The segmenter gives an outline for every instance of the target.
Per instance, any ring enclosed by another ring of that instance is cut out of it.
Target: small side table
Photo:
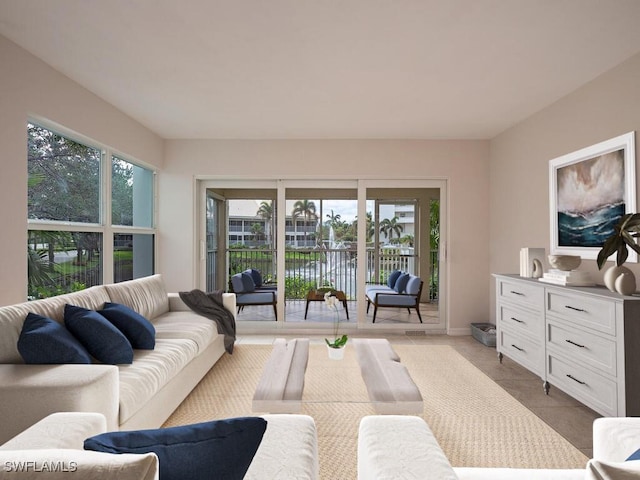
[[[324,301],[324,295],[327,291],[320,291],[312,289],[307,293],[306,300],[306,305],[304,318],[306,321],[309,306],[309,302]],[[336,290],[332,290],[336,297],[342,304],[345,310],[347,320],[349,319],[349,315],[348,311],[347,300],[344,291]]]

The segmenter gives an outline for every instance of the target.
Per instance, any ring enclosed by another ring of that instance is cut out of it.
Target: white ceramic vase
[[[542,264],[539,259],[534,259],[533,261],[533,265],[532,278],[541,278],[543,275],[543,268]]]
[[[626,267],[613,265],[605,271],[603,280],[605,285],[611,292],[617,292],[615,284],[617,278],[624,273],[633,275],[632,271]],[[634,290],[635,288],[635,276],[634,278]]]
[[[618,293],[622,295],[631,295],[636,292],[636,281],[635,277],[633,273],[622,273],[616,278],[615,283],[615,288]]]
[[[342,360],[344,357],[344,351],[346,347],[346,346],[339,348],[333,348],[328,345],[327,346],[327,347],[329,359],[336,360]]]

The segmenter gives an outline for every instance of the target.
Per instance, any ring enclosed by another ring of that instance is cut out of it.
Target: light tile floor
[[[509,359],[505,357],[502,363],[498,361],[495,348],[485,346],[470,336],[424,335],[393,335],[385,334],[379,336],[387,338],[393,344],[432,345],[450,345],[534,413],[590,458],[592,454],[592,423],[600,415],[552,386],[549,395],[544,394],[541,379]],[[237,342],[252,344],[271,344],[275,335],[240,335]],[[305,335],[314,343],[324,343],[324,335]],[[291,338],[302,335],[276,335],[280,337]],[[366,333],[358,336],[373,337],[372,333]]]

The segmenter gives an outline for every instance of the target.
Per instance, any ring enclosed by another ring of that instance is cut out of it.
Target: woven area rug
[[[423,417],[430,426],[444,451],[453,466],[544,468],[584,468],[588,459],[555,431],[449,346],[416,346],[394,345],[394,349],[408,369],[424,399]],[[366,388],[361,378],[353,347],[348,347],[344,361],[329,360],[324,345],[311,345],[305,383],[303,412],[315,418],[318,431],[321,479],[355,479],[357,475],[356,461],[358,424],[363,416],[376,413],[367,400]],[[224,355],[166,422],[165,426],[181,425],[228,417],[256,415],[251,408],[253,394],[272,346],[238,344],[233,355]]]

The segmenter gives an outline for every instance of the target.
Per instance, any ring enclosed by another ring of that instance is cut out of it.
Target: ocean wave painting
[[[615,225],[625,212],[625,189],[624,149],[605,154],[557,169],[557,204],[558,226],[558,245],[569,247],[601,247],[605,239],[613,233]]]
[[[619,220],[625,213],[625,205],[621,203],[616,205],[607,205],[590,212],[580,213],[581,214],[558,212],[558,242],[559,246],[575,247],[601,247],[606,239],[613,233],[614,227]]]

